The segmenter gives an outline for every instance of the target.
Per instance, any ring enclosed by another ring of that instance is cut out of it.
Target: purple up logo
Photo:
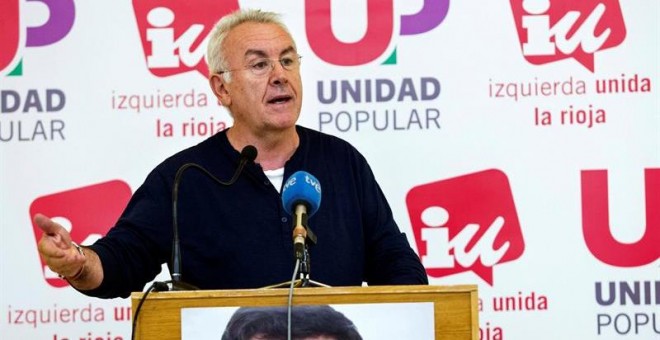
[[[0,19],[2,29],[0,31],[0,75],[18,76],[23,74],[23,67],[22,63],[24,47],[40,47],[50,45],[63,39],[72,29],[75,17],[75,8],[73,0],[3,0],[0,4]],[[48,13],[48,19],[39,26],[30,26],[26,27],[25,18],[30,16],[35,11],[37,6],[45,6]]]

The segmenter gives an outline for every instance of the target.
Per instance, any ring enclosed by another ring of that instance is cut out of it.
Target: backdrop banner
[[[118,340],[130,338],[131,316],[129,299],[104,300],[83,296],[46,268],[36,249],[40,233],[30,218],[36,211],[51,216],[70,230],[74,241],[89,245],[108,231],[151,169],[167,157],[233,125],[232,118],[214,97],[207,82],[206,45],[212,25],[222,16],[240,8],[260,8],[281,13],[298,46],[304,90],[301,125],[346,139],[366,156],[391,206],[397,223],[419,255],[433,285],[478,284],[481,339],[660,339],[660,96],[658,92],[660,49],[660,1],[596,0],[424,1],[362,0],[182,1],[166,0],[103,1],[3,0],[0,4],[0,326],[1,339]],[[385,325],[398,313],[381,313]],[[158,280],[170,277],[165,266]]]

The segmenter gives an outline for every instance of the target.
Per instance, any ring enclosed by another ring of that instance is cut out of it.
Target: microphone
[[[302,259],[304,255],[305,245],[306,240],[309,239],[314,245],[316,242],[316,237],[312,231],[308,226],[307,219],[313,215],[318,210],[321,200],[321,186],[318,180],[312,175],[304,171],[298,171],[289,177],[285,183],[282,192],[282,201],[285,211],[294,217],[293,226],[293,233],[294,251],[296,259]]]
[[[251,145],[247,145],[241,151],[239,160],[239,164],[231,179],[225,182],[218,179],[201,166],[195,163],[187,163],[183,165],[177,170],[173,184],[172,199],[173,233],[171,283],[172,283],[172,290],[189,289],[198,289],[197,287],[183,282],[181,278],[182,274],[181,264],[182,260],[181,250],[179,237],[178,218],[177,208],[178,202],[178,193],[181,180],[184,172],[191,168],[197,169],[206,175],[215,182],[223,186],[229,186],[236,182],[242,171],[248,162],[252,162],[256,159],[257,153],[257,149]]]

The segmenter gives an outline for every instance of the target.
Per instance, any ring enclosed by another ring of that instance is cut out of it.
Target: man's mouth
[[[268,104],[280,104],[288,102],[292,100],[292,96],[288,95],[283,95],[279,96],[276,96],[272,98],[267,101]]]

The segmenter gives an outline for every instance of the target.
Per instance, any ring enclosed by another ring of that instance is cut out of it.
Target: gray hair
[[[248,9],[244,10],[240,9],[221,18],[215,26],[210,36],[208,44],[206,57],[210,75],[227,69],[226,52],[222,46],[225,38],[232,29],[241,24],[246,22],[270,24],[275,24],[284,30],[287,34],[291,35],[286,25],[282,22],[279,14],[272,12],[262,11],[258,9]],[[223,73],[225,81],[230,81],[229,73]]]

